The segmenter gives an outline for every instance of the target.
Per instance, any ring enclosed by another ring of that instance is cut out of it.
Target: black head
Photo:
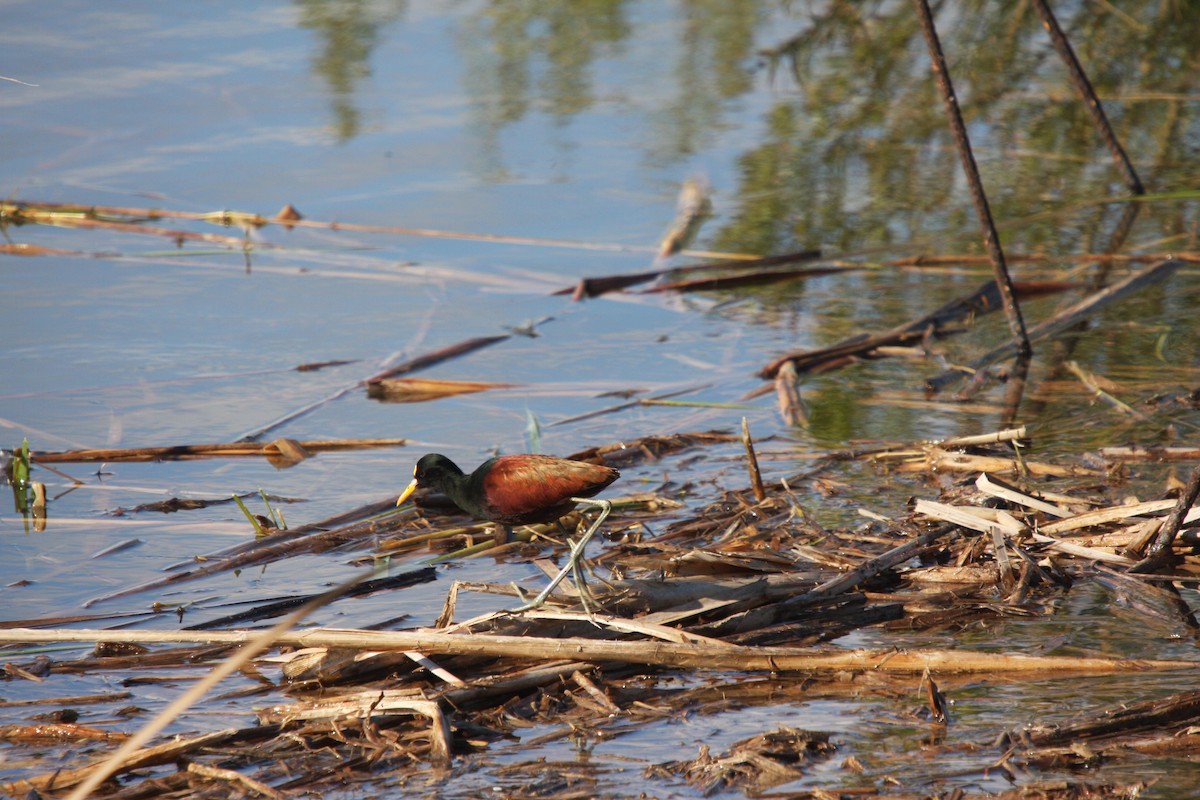
[[[414,480],[419,487],[443,488],[447,479],[461,477],[464,473],[457,465],[446,456],[436,453],[432,453],[421,457],[414,468]]]
[[[414,477],[397,501],[397,506],[401,505],[418,487],[427,488],[434,488],[444,492],[446,487],[463,476],[462,470],[447,457],[440,454],[427,454],[418,461],[414,470]]]

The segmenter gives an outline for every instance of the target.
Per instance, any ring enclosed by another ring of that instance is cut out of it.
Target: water
[[[0,616],[11,620],[79,613],[83,601],[159,574],[163,567],[250,538],[251,529],[232,504],[175,514],[111,516],[114,510],[173,497],[217,499],[258,490],[303,501],[282,507],[293,527],[397,494],[420,454],[435,449],[471,466],[495,451],[524,452],[530,416],[541,424],[541,450],[555,454],[675,430],[734,429],[745,415],[761,445],[769,479],[806,470],[810,455],[865,440],[918,441],[993,430],[1002,423],[1002,386],[966,405],[922,399],[920,381],[939,372],[938,363],[887,358],[804,380],[812,429],[787,429],[753,373],[779,354],[897,325],[978,287],[991,273],[974,262],[912,269],[881,265],[895,257],[980,253],[979,236],[909,4],[868,4],[859,20],[773,2],[340,3],[207,3],[182,10],[151,3],[8,3],[0,73],[36,86],[0,81],[0,191],[9,199],[202,212],[230,209],[271,216],[289,202],[311,220],[577,242],[577,247],[273,226],[249,230],[164,218],[153,226],[251,239],[253,251],[110,230],[8,225],[7,241],[65,252],[3,259],[0,444],[45,450],[227,442],[346,388],[398,360],[545,318],[535,339],[520,336],[423,372],[421,377],[513,383],[517,387],[417,404],[375,403],[357,388],[272,432],[296,439],[408,437],[409,448],[321,454],[285,471],[253,458],[140,464],[62,465],[64,475],[38,470],[51,498],[47,530],[33,533],[10,505],[0,512]],[[1075,254],[1102,251],[1124,206],[1108,202],[1127,193],[1029,11],[980,3],[948,10],[938,22],[1005,248],[1046,260],[1012,263],[1018,278],[1088,279]],[[1067,3],[1058,10],[1148,188],[1165,193],[1195,187],[1197,16],[1131,4],[1120,12]],[[700,173],[712,185],[717,212],[695,246],[719,252],[765,254],[812,248],[867,266],[861,271],[734,292],[611,296],[578,304],[549,293],[585,277],[647,269],[684,179]],[[1093,318],[1073,357],[1124,386],[1124,400],[1196,387],[1195,275],[1189,270]],[[351,574],[350,553],[305,557],[99,605],[93,612],[144,612],[156,601],[189,605],[185,625],[229,612],[222,604],[318,590]],[[1133,426],[1063,378],[1031,423],[1039,456],[1067,458],[1100,445],[1194,436],[1197,413],[1184,405]],[[847,465],[841,499],[806,483],[795,488],[816,519],[850,524],[859,505],[896,517],[909,496],[934,496],[934,487]],[[745,483],[737,445],[625,470],[624,490],[691,480],[696,505]],[[1193,249],[1197,198],[1187,195],[1145,202],[1124,247],[1153,253]],[[504,581],[530,578],[532,566],[476,560],[402,593],[414,625],[437,615],[450,578]],[[750,408],[643,407],[556,427],[553,422],[614,404],[610,391],[669,392],[696,386],[688,398]],[[935,344],[948,363],[964,363],[1004,339],[1006,324],[994,314],[969,333]],[[364,626],[395,615],[394,598],[374,596],[319,612],[316,623]],[[1140,466],[1129,491],[1160,492],[1168,468]],[[740,717],[748,736],[776,721],[769,706]],[[1053,296],[1025,304],[1029,321],[1045,318],[1065,301]],[[1031,703],[1043,690],[1019,685],[997,704]],[[791,61],[760,54],[802,32]],[[841,700],[850,732],[872,707]],[[1156,641],[1154,655],[1188,656],[1192,645]],[[1045,633],[1005,629],[1018,650]],[[353,363],[300,373],[296,365],[344,359]],[[700,729],[671,732],[672,743],[705,737]],[[134,538],[141,543],[101,558],[93,555]],[[170,612],[137,624],[174,626]],[[639,779],[624,776],[609,788],[627,792]],[[1123,641],[1114,652],[1141,652],[1138,641]],[[653,743],[660,728],[626,738]]]

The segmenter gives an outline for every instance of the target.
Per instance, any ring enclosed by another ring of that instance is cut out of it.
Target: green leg
[[[579,539],[573,543],[568,557],[568,561],[545,589],[533,599],[516,608],[512,609],[510,613],[519,613],[540,608],[549,596],[565,578],[568,573],[574,573],[581,601],[586,611],[590,614],[589,601],[591,596],[580,567],[583,561],[583,556],[586,545],[610,513],[612,507],[610,501],[580,498],[571,498],[574,502],[600,508],[600,514]]]

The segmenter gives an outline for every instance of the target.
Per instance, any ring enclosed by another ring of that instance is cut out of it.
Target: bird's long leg
[[[540,594],[511,611],[517,613],[531,610],[541,607],[549,596],[565,578],[568,573],[573,572],[579,589],[581,601],[587,611],[588,603],[586,595],[590,594],[580,567],[586,545],[610,513],[612,507],[610,501],[585,498],[570,498],[574,502],[599,508],[600,512],[596,519],[578,540],[572,544],[567,563]]]

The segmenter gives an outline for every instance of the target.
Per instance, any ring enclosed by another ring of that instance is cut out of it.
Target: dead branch
[[[446,634],[434,631],[382,632],[359,630],[316,629],[278,634],[275,643],[309,647],[356,648],[370,650],[415,650],[423,653],[544,660],[568,659],[601,662],[617,662],[690,669],[804,671],[876,670],[920,674],[927,669],[937,673],[1106,673],[1196,669],[1196,662],[1184,661],[1054,656],[1032,656],[958,650],[912,650],[901,652],[886,650],[857,650],[826,652],[784,647],[709,646],[658,641],[648,642],[522,636]],[[0,629],[0,642],[197,642],[246,644],[261,633],[253,631],[157,631]]]
[[[821,372],[841,366],[854,358],[869,357],[880,347],[911,345],[931,336],[948,335],[951,323],[984,315],[1001,307],[1002,299],[995,281],[990,281],[972,293],[955,299],[919,318],[880,334],[855,336],[829,347],[813,350],[793,351],[777,358],[759,371],[758,375],[765,380],[773,380],[782,365],[789,361],[793,362],[798,372]],[[1027,281],[1014,283],[1014,289],[1021,298],[1064,291],[1077,287],[1075,283]]]
[[[1128,275],[1124,280],[1100,290],[1063,310],[1051,318],[1037,325],[1029,331],[1030,340],[1035,342],[1055,335],[1071,327],[1089,315],[1141,289],[1167,279],[1183,262],[1173,258],[1150,265]],[[948,384],[993,363],[1016,355],[1016,350],[1011,342],[996,348],[971,362],[966,369],[958,368],[946,371],[926,381],[927,392],[934,395]]]
[[[758,258],[730,260],[671,268],[656,269],[642,272],[583,278],[574,286],[553,291],[554,295],[572,295],[575,300],[600,296],[609,292],[620,290],[668,275],[681,276],[706,272],[754,270],[821,258],[821,251],[808,250],[798,252]]]
[[[1066,66],[1073,83],[1119,169],[1124,173],[1126,183],[1135,196],[1144,194],[1144,188],[1136,171],[1109,122],[1101,101],[1095,92],[1066,35],[1058,23],[1046,0],[1033,0],[1033,5],[1038,12],[1056,50]]]

